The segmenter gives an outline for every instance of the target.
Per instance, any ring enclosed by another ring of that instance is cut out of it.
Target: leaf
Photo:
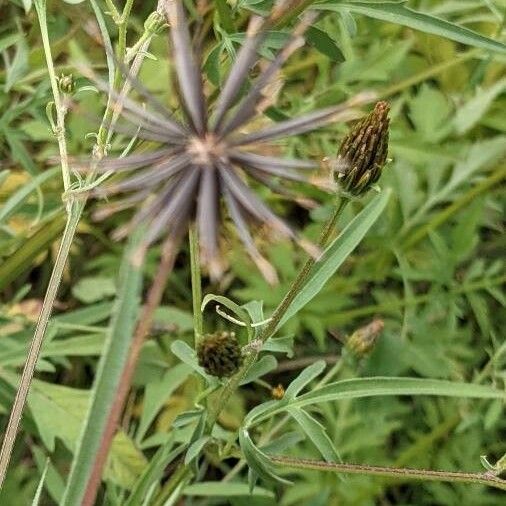
[[[244,496],[251,497],[257,497],[274,498],[274,493],[266,489],[257,486],[251,493],[248,486],[246,483],[225,482],[200,482],[187,486],[182,493],[187,496],[216,497],[240,497]]]
[[[55,439],[59,438],[72,453],[81,429],[82,421],[88,409],[90,396],[88,391],[75,389],[59,385],[52,384],[34,379],[28,398],[28,405],[45,446],[52,453],[55,448]]]
[[[138,429],[136,435],[136,440],[139,444],[144,437],[150,425],[164,404],[170,397],[173,392],[182,384],[186,381],[192,369],[186,364],[178,364],[167,371],[160,381],[150,383],[146,386],[143,403],[143,407]]]
[[[391,193],[389,189],[383,191],[378,195],[357,215],[328,247],[313,268],[306,283],[291,303],[277,328],[281,327],[285,322],[299,311],[318,294],[325,284],[342,264],[360,242],[368,231],[378,218],[385,208]]]
[[[304,410],[296,408],[290,408],[286,410],[292,418],[297,422],[308,437],[313,443],[327,462],[339,462],[341,459],[332,441],[329,437],[324,427],[314,418]]]
[[[257,407],[255,416],[250,416],[252,411],[244,421],[250,424],[257,423],[285,410],[292,407],[300,408],[319,403],[347,399],[382,396],[428,395],[435,396],[463,398],[492,399],[506,399],[506,393],[489,386],[421,378],[371,377],[334,382],[305,394],[287,402],[270,403],[268,409],[261,410]]]
[[[194,459],[196,459],[204,447],[208,442],[210,440],[210,436],[202,436],[190,445],[187,451],[185,456],[184,463],[186,465],[190,464]]]
[[[458,108],[454,121],[455,127],[459,134],[464,134],[476,125],[496,98],[498,96],[506,90],[506,79],[502,79],[486,90],[478,90],[476,96],[463,105]]]
[[[500,42],[487,37],[466,28],[434,16],[413,10],[397,2],[389,2],[373,3],[349,1],[336,3],[335,1],[315,4],[313,7],[324,10],[345,11],[365,15],[377,19],[409,27],[420,31],[437,35],[471,46],[502,53],[506,53],[506,45]]]
[[[25,183],[5,201],[4,205],[0,209],[0,223],[4,223],[13,213],[17,211],[31,193],[40,187],[43,183],[52,178],[59,173],[59,168],[54,168],[36,175],[29,182]]]
[[[328,35],[323,31],[315,27],[310,27],[306,33],[306,39],[308,43],[316,48],[321,53],[333,61],[339,63],[345,61],[344,55],[343,55],[336,42]]]
[[[173,354],[192,369],[211,383],[217,381],[213,377],[207,374],[202,367],[199,366],[196,353],[188,344],[180,340],[175,340],[170,347]]]
[[[276,358],[271,355],[266,355],[252,365],[245,376],[240,383],[241,386],[251,382],[272,371],[276,369],[278,364]]]
[[[287,336],[285,337],[277,337],[279,338],[272,337],[268,339],[262,347],[262,351],[276,352],[281,353],[285,353],[290,359],[294,354],[293,350],[294,344],[294,336]]]
[[[172,432],[172,436],[169,441],[159,448],[155,454],[150,459],[149,464],[138,478],[132,488],[131,494],[125,502],[123,506],[138,506],[142,504],[145,497],[154,483],[158,482],[163,476],[164,471],[170,463],[182,453],[187,445],[181,445],[172,450],[174,437]]]
[[[87,304],[99,301],[112,296],[116,291],[114,280],[108,277],[86,277],[80,279],[72,288],[72,294],[79,300]]]
[[[32,506],[37,506],[39,505],[46,476],[49,466],[49,462],[50,464],[49,457],[48,459],[47,457],[45,466],[37,487],[37,489],[32,502]]]
[[[247,462],[249,467],[262,479],[269,482],[275,481],[286,484],[290,484],[290,482],[280,477],[276,474],[274,465],[272,464],[267,455],[254,445],[246,429],[243,428],[239,430],[239,441],[244,457]]]
[[[132,489],[137,480],[148,466],[148,462],[141,451],[137,449],[132,439],[126,435],[124,431],[118,431],[112,442],[111,449],[105,470],[105,478],[115,484],[129,490]]]
[[[62,506],[68,506],[81,503],[96,455],[99,449],[103,432],[107,421],[110,407],[114,400],[124,365],[127,359],[131,341],[140,305],[140,295],[142,283],[142,271],[140,267],[131,263],[132,255],[142,238],[142,231],[138,230],[130,239],[128,246],[125,250],[120,268],[117,296],[114,304],[111,323],[108,330],[104,352],[99,363],[92,394],[91,405],[83,424],[81,434],[73,461],[64,496],[62,502]]]
[[[315,378],[322,373],[326,366],[325,361],[319,360],[304,369],[290,384],[287,388],[285,392],[284,399],[291,400],[295,398],[303,388],[309,384]]]

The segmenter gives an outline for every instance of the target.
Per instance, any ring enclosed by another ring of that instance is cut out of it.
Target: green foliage
[[[105,472],[98,504],[135,506],[164,503],[169,477],[186,462],[191,475],[181,481],[176,493],[197,504],[264,505],[406,504],[456,506],[463,504],[499,506],[505,501],[500,492],[483,486],[354,475],[340,481],[335,475],[300,469],[293,472],[273,464],[272,455],[415,468],[504,473],[505,434],[504,395],[506,369],[503,218],[506,141],[503,15],[504,1],[338,1],[309,2],[322,14],[307,35],[308,47],[294,54],[283,68],[274,104],[265,111],[265,123],[338,103],[363,90],[374,90],[391,104],[390,161],[380,181],[381,192],[350,203],[341,216],[333,241],[292,304],[275,336],[269,339],[210,433],[208,417],[227,381],[211,377],[198,365],[195,352],[188,254],[185,245],[156,314],[150,340],[144,345],[121,431],[116,435]],[[123,245],[110,240],[110,231],[127,217],[128,211],[99,223],[91,217],[103,202],[89,202],[78,227],[30,392],[20,434],[0,497],[0,504],[77,504],[86,484],[133,329],[142,294],[141,275],[151,282],[160,251],[149,251],[143,273],[132,267]],[[65,223],[57,144],[46,115],[46,105],[52,100],[35,10],[30,0],[12,0],[1,5],[0,28],[0,302],[0,415],[5,426]],[[203,276],[203,332],[236,331],[246,359],[306,257],[303,251],[285,241],[274,241],[260,230],[255,240],[278,272],[280,283],[272,287],[259,275],[233,235],[227,235],[222,248],[228,271],[218,284]],[[115,82],[114,61],[102,46],[118,43],[117,28],[101,2],[47,2],[51,49],[57,74],[72,72],[79,88],[90,84],[75,65],[84,58],[109,82]],[[269,13],[271,0],[208,1],[209,10],[192,10],[192,26],[201,36],[206,87],[215,98],[245,37],[246,19],[252,12]],[[323,224],[332,213],[333,196],[293,184],[307,211],[260,186],[254,189],[282,216],[299,227],[303,236],[316,242]],[[66,142],[72,158],[88,157],[106,99],[101,94],[78,92],[66,117]],[[334,158],[348,126],[339,123],[281,143],[277,149],[288,157]],[[155,56],[141,68],[140,80],[165,103],[176,107],[171,91],[173,70],[163,34],[148,49]],[[346,337],[377,316],[385,325],[370,355],[359,360],[345,352]],[[287,39],[295,20],[289,16],[271,28],[260,54],[270,60]],[[136,44],[153,5],[135,1],[128,24],[127,45]],[[121,153],[131,140],[122,134],[110,138],[111,153]],[[283,399],[272,399],[278,383],[285,389]]]

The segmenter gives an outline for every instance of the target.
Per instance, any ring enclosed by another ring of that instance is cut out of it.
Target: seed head
[[[371,95],[366,93],[350,98],[347,102],[254,129],[262,112],[272,95],[266,92],[276,79],[283,64],[304,43],[304,33],[316,20],[317,12],[306,12],[287,35],[287,42],[273,58],[263,66],[259,64],[259,53],[277,19],[299,3],[295,0],[276,0],[270,14],[265,17],[253,15],[249,21],[245,38],[215,100],[209,100],[198,51],[193,51],[191,45],[190,23],[182,0],[172,0],[163,4],[171,40],[173,69],[177,82],[173,89],[179,105],[176,111],[170,110],[146,90],[122,62],[116,61],[117,67],[146,104],[141,104],[114,90],[88,70],[88,74],[96,85],[116,101],[115,112],[121,113],[120,119],[110,129],[158,146],[150,151],[136,152],[121,158],[110,157],[102,159],[96,171],[113,175],[112,179],[94,191],[95,196],[108,197],[109,203],[94,214],[95,218],[102,219],[118,211],[134,208],[135,212],[130,222],[120,226],[112,236],[117,239],[124,238],[140,225],[145,225],[146,232],[139,259],[150,245],[161,239],[177,245],[193,221],[200,234],[201,261],[213,279],[219,279],[224,271],[222,248],[224,222],[231,222],[246,251],[268,282],[276,284],[277,276],[273,267],[258,250],[250,226],[265,226],[271,237],[289,238],[314,257],[322,253],[269,208],[254,191],[251,183],[260,184],[297,202],[300,196],[288,188],[291,182],[304,183],[329,190],[328,186],[312,174],[319,166],[314,161],[284,158],[265,154],[273,150],[266,143],[311,131],[331,123],[356,117],[357,112],[354,108],[371,100]],[[259,68],[258,76],[246,87],[249,73],[253,67]],[[161,20],[158,14],[150,21],[159,25]],[[111,199],[115,195],[125,195],[120,199]]]
[[[377,102],[374,109],[370,114],[355,125],[344,139],[338,152],[337,163],[338,180],[343,190],[355,196],[360,196],[369,190],[371,186],[379,180],[383,168],[387,160],[389,132],[389,120],[388,115],[390,107],[388,103],[384,101]]]
[[[242,362],[241,348],[234,333],[224,331],[206,335],[199,344],[197,349],[197,353],[199,364],[209,374],[220,378],[232,376],[239,368]]]

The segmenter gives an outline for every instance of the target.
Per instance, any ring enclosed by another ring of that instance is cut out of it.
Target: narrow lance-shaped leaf
[[[386,190],[374,198],[361,213],[354,218],[343,231],[329,246],[323,254],[321,259],[315,264],[306,283],[302,288],[288,308],[278,327],[278,328],[299,311],[318,294],[328,280],[337,270],[360,242],[371,227],[375,222],[386,207],[390,194],[390,190]]]

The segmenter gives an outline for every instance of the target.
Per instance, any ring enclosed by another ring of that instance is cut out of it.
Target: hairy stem
[[[388,467],[327,462],[309,459],[300,459],[282,456],[269,456],[271,461],[281,466],[291,468],[326,471],[349,474],[372,475],[387,477],[399,478],[406,480],[439,481],[486,485],[492,487],[502,490],[506,490],[506,481],[492,474],[486,473],[473,473],[431,470],[421,470],[406,468],[394,468]]]

